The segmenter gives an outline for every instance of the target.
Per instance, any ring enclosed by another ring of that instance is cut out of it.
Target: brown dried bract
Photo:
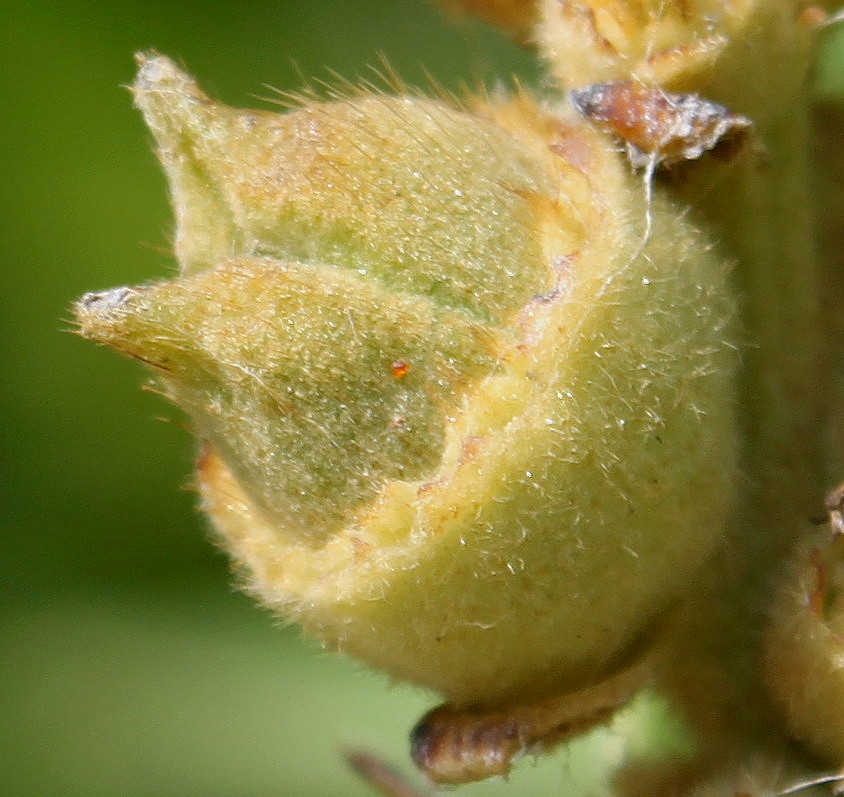
[[[417,766],[433,781],[445,784],[458,784],[508,774],[514,759],[525,752],[546,750],[605,721],[619,708],[626,703],[650,677],[653,662],[646,656],[633,665],[597,684],[582,691],[560,695],[535,702],[498,710],[462,709],[451,704],[444,704],[425,715],[411,732],[411,755]]]
[[[729,143],[733,144],[743,137],[752,125],[751,120],[716,103],[692,93],[670,93],[658,88],[652,88],[630,81],[620,81],[607,83],[596,83],[571,92],[572,102],[581,114],[626,142],[631,163],[637,168],[645,166],[655,158],[658,165],[667,166],[680,161],[699,158],[703,153]]]

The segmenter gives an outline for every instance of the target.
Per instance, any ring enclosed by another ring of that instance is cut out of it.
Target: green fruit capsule
[[[333,102],[308,101],[288,114],[236,110],[214,102],[167,58],[143,55],[134,95],[157,139],[175,210],[181,276],[166,282],[84,296],[75,308],[82,333],[148,363],[166,394],[189,415],[203,448],[198,465],[203,506],[253,594],[330,647],[342,649],[395,676],[435,689],[457,704],[491,706],[580,687],[618,669],[647,639],[720,537],[735,473],[733,304],[726,263],[658,192],[646,208],[642,183],[601,134],[564,107],[551,114],[524,97],[462,108],[419,97],[360,96]]]

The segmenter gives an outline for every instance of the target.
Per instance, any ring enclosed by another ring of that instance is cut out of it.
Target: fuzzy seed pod
[[[732,303],[726,264],[663,197],[644,207],[642,184],[602,135],[574,113],[550,114],[523,97],[470,110],[416,97],[361,96],[325,103],[310,100],[288,114],[236,110],[212,101],[166,57],[142,56],[134,96],[158,142],[175,209],[180,276],[167,282],[86,295],[75,307],[82,333],[147,363],[167,395],[189,415],[202,445],[199,473],[203,506],[254,594],[331,647],[342,649],[400,678],[436,689],[458,704],[488,706],[581,687],[615,671],[639,650],[720,537],[734,474]]]

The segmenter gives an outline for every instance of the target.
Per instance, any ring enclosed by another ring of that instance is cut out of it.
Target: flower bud
[[[82,333],[147,363],[168,396],[188,414],[203,445],[198,465],[203,507],[256,596],[321,639],[397,676],[438,690],[456,703],[489,706],[579,687],[621,668],[642,645],[720,536],[734,473],[732,302],[725,263],[661,195],[645,208],[641,184],[601,134],[575,114],[554,116],[523,97],[466,109],[416,97],[361,96],[332,102],[309,101],[287,114],[234,110],[206,98],[194,81],[161,56],[144,56],[135,88],[136,99],[156,137],[175,207],[180,277],[159,284],[87,295],[75,307]]]
[[[774,696],[784,712],[791,733],[806,745],[812,753],[838,767],[844,760],[844,609],[844,539],[840,534],[840,506],[831,511],[832,533],[826,528],[807,540],[794,560],[770,613],[765,642],[764,673]]]
[[[799,15],[804,5],[798,0],[647,0],[539,0],[539,19],[536,37],[541,51],[555,76],[567,86],[576,87],[597,83],[629,80],[649,86],[659,86],[674,91],[711,91],[711,82],[719,76],[728,76],[733,86],[728,96],[750,99],[758,96],[761,106],[753,109],[754,120],[759,121],[755,111],[764,109],[765,102],[777,101],[776,93],[753,91],[753,84],[770,79],[772,63],[757,57],[757,46],[773,53],[778,47],[788,52],[796,28],[800,26]]]

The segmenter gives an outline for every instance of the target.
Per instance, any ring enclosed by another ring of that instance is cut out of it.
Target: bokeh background
[[[302,75],[331,79],[326,66],[352,79],[384,55],[405,79],[424,85],[426,69],[446,87],[516,74],[528,85],[538,80],[533,59],[481,25],[448,25],[425,0],[276,0],[272,2],[79,2],[6,0],[0,31],[1,242],[2,246],[0,441],[0,792],[4,795],[371,795],[343,765],[338,752],[342,747],[371,748],[409,772],[406,732],[435,698],[414,689],[394,686],[343,658],[324,654],[236,592],[224,557],[211,545],[190,484],[194,444],[169,405],[139,388],[146,380],[139,367],[70,334],[68,305],[83,292],[170,275],[175,266],[168,252],[171,226],[165,186],[143,125],[124,87],[133,77],[133,51],[153,47],[182,61],[211,93],[233,104],[256,105],[272,86],[288,90],[302,84]],[[623,723],[540,763],[521,765],[508,783],[478,784],[460,790],[465,795],[605,795],[596,758],[612,761],[624,751]],[[842,94],[844,37],[829,32],[817,89],[828,98]]]

